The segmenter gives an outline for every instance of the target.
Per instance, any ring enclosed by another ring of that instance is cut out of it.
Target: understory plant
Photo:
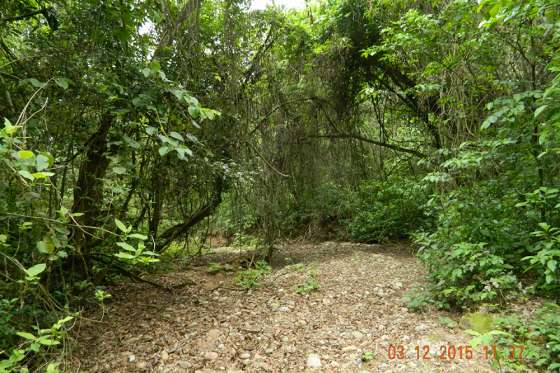
[[[261,282],[264,277],[271,272],[271,268],[269,264],[265,261],[259,260],[254,265],[254,267],[238,272],[235,278],[235,283],[240,286],[246,289],[250,289],[258,287],[261,285]]]
[[[547,303],[528,318],[513,314],[495,317],[493,321],[492,330],[480,333],[473,330],[466,331],[475,337],[471,341],[472,346],[484,345],[489,346],[496,345],[495,356],[492,362],[495,366],[507,367],[516,371],[528,371],[533,369],[544,370],[551,372],[560,371],[560,306],[553,303]]]

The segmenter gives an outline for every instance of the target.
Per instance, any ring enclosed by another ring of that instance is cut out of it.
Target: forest
[[[307,0],[301,8],[274,5],[255,9],[250,0],[0,0],[0,372],[513,372],[560,372],[560,1],[554,0]]]

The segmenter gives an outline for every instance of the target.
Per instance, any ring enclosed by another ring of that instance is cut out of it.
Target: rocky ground
[[[113,296],[102,321],[83,322],[75,334],[78,348],[71,355],[67,368],[69,372],[391,372],[491,372],[489,361],[484,358],[482,348],[473,349],[471,360],[465,347],[470,338],[458,328],[448,328],[452,315],[434,311],[420,314],[408,311],[402,299],[405,293],[420,285],[424,276],[424,269],[406,247],[327,242],[320,244],[294,243],[284,246],[277,254],[279,263],[256,290],[244,291],[234,284],[235,273],[209,274],[207,264],[151,278],[174,288],[169,292],[143,284],[129,284],[109,289]],[[304,296],[295,292],[298,285],[312,282],[313,277],[321,287]],[[235,254],[222,255],[227,249],[215,254],[209,261],[226,261],[234,258]]]

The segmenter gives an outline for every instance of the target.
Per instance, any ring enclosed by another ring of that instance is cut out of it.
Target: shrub
[[[477,302],[498,302],[504,300],[507,293],[517,286],[517,277],[513,274],[511,265],[507,264],[501,256],[497,255],[484,243],[473,243],[463,242],[447,247],[442,247],[428,235],[418,235],[415,240],[422,245],[419,256],[429,268],[429,277],[432,283],[431,289],[437,305],[444,308],[455,307],[465,308]]]
[[[301,295],[305,295],[317,290],[321,287],[317,279],[317,273],[313,270],[312,270],[308,272],[306,281],[296,286],[296,293],[300,294]]]
[[[257,261],[254,268],[250,268],[246,270],[242,271],[238,273],[235,279],[236,284],[246,289],[250,289],[255,288],[260,286],[260,282],[264,276],[271,272],[271,267],[264,261]]]
[[[407,238],[414,230],[427,225],[428,218],[423,211],[423,204],[427,201],[427,197],[422,187],[412,179],[398,178],[393,178],[386,181],[370,181],[362,185],[355,196],[357,200],[353,216],[346,221],[346,228],[353,239],[365,242],[378,242],[393,239]]]

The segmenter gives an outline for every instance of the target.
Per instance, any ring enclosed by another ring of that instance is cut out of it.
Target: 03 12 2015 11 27
[[[498,349],[496,345],[482,345],[475,348],[470,345],[460,345],[448,344],[439,346],[438,352],[434,352],[431,345],[415,345],[411,354],[408,350],[406,346],[398,344],[390,344],[387,349],[387,356],[389,360],[404,360],[408,359],[427,360],[435,359],[444,360],[457,360],[463,359],[467,360],[476,359],[496,359],[498,355]],[[513,345],[509,347],[508,359],[513,360],[523,360],[523,353],[526,346],[520,345]]]

